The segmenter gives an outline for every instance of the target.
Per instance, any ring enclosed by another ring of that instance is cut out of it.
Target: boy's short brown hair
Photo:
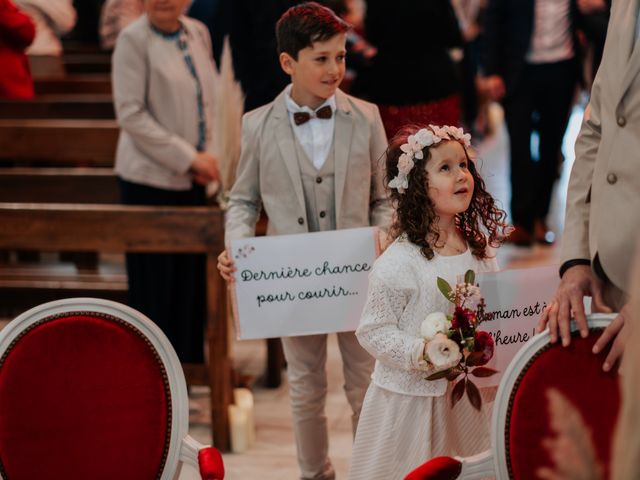
[[[325,41],[336,35],[344,33],[350,29],[350,25],[335,15],[333,11],[315,2],[306,2],[297,6],[291,7],[281,16],[276,25],[276,34],[279,54],[284,52],[297,60],[299,51],[318,41]]]

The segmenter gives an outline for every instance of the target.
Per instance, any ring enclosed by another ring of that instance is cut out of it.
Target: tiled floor
[[[254,391],[256,432],[256,444],[244,454],[224,454],[228,480],[260,479],[265,480],[292,480],[298,478],[286,382],[277,390],[268,390],[255,386]],[[343,380],[336,339],[331,337],[328,356],[329,390],[327,402],[327,412],[330,428],[330,454],[339,479],[346,478],[351,451],[351,434],[349,409],[342,393]],[[503,125],[494,136],[486,140],[479,148],[481,170],[488,188],[504,207],[508,207],[509,191],[507,154],[508,138]],[[565,140],[565,162],[562,175],[555,192],[548,226],[557,232],[561,232],[563,222],[566,185],[573,158],[573,145],[583,111],[575,109]],[[559,247],[546,247],[536,246],[531,249],[503,246],[498,252],[501,268],[522,268],[559,263]],[[234,353],[236,366],[241,372],[259,375],[264,364],[265,348],[263,341],[244,341],[234,343]],[[205,442],[210,434],[205,420],[196,414],[192,416],[191,435]],[[192,396],[193,404],[202,412],[206,411],[206,391]],[[185,468],[180,478],[185,480],[198,478],[194,472]]]

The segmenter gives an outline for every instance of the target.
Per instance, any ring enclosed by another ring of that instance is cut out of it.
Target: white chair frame
[[[0,358],[14,340],[26,329],[49,316],[74,312],[94,312],[110,315],[131,325],[145,336],[156,351],[165,368],[171,395],[171,427],[170,444],[161,478],[161,480],[177,479],[180,473],[182,463],[189,464],[199,472],[198,451],[206,447],[188,435],[189,417],[188,396],[185,378],[180,362],[173,348],[164,334],[148,317],[125,305],[108,300],[92,298],[70,298],[46,303],[35,307],[18,316],[0,331]]]

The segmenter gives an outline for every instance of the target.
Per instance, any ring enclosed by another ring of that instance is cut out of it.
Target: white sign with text
[[[378,253],[377,228],[362,228],[293,235],[249,238],[231,242],[229,253],[236,266],[233,301],[237,338],[242,339],[252,339],[351,331],[357,328],[366,299],[369,273]]]
[[[472,379],[479,386],[497,386],[505,370],[518,351],[535,333],[535,329],[546,303],[554,294],[559,284],[558,266],[543,267],[503,271],[478,275],[477,280],[486,303],[486,312],[492,314],[492,320],[481,323],[479,330],[485,331],[492,335],[495,342],[495,354],[486,366],[496,369],[499,373],[487,378]]]

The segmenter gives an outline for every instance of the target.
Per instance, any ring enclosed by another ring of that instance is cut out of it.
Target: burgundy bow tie
[[[333,113],[332,109],[329,105],[325,105],[314,112],[314,117],[321,119],[330,119]],[[293,115],[295,125],[301,125],[309,121],[312,117],[311,113],[305,112],[295,112]]]

